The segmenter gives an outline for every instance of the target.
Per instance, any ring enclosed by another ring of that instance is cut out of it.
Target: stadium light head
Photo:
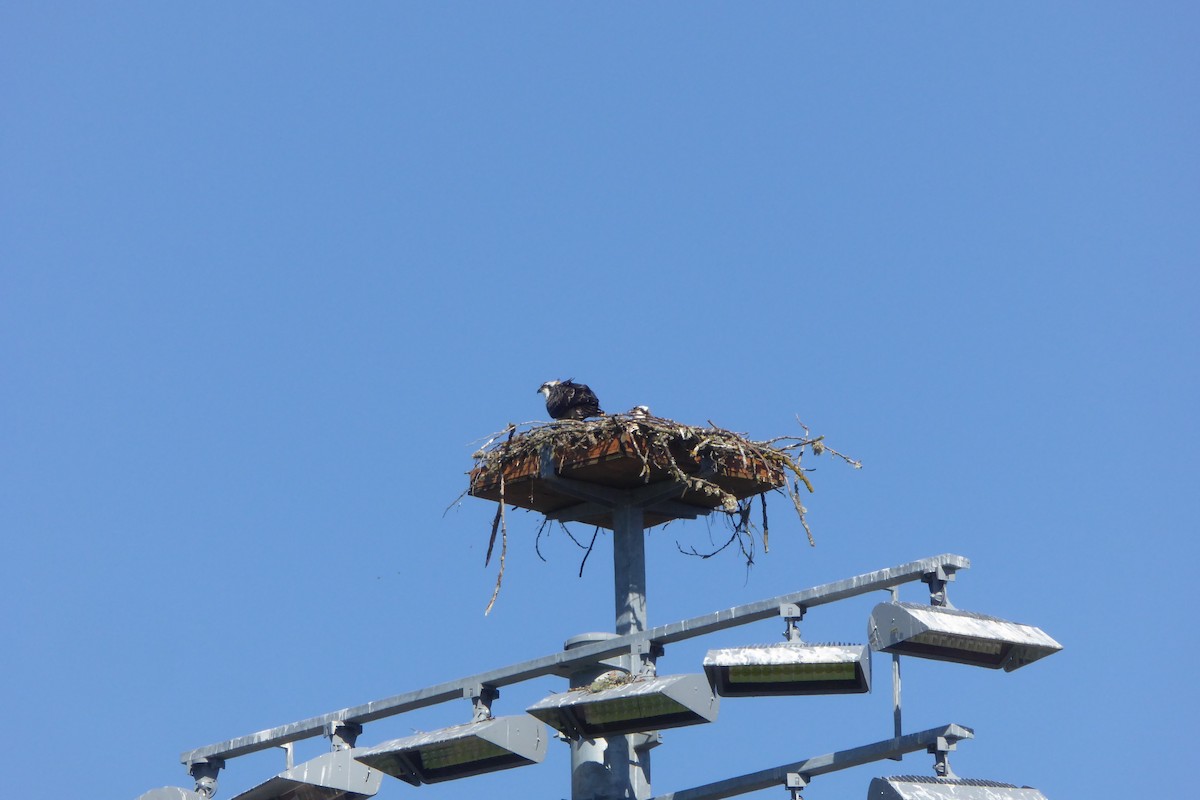
[[[869,623],[869,641],[874,650],[1011,671],[1061,650],[1062,646],[1039,628],[949,607],[896,602],[878,604],[872,611]]]
[[[703,668],[716,693],[724,697],[806,695],[868,692],[870,688],[870,654],[867,645],[811,644],[797,641],[774,644],[709,650],[703,661]]]
[[[389,741],[374,747],[354,750],[354,757],[363,764],[414,785],[429,784],[542,762],[546,755],[548,735],[543,724],[526,715],[492,718]]]
[[[527,712],[568,736],[590,739],[671,728],[714,721],[717,715],[720,702],[704,674],[686,674],[661,677],[637,678],[618,686],[594,691],[585,688],[552,695],[528,708]]]
[[[288,769],[265,782],[236,796],[233,800],[294,800],[300,798],[304,800],[362,800],[378,793],[382,779],[382,773],[354,760],[355,752],[348,748],[327,753]]]
[[[1011,784],[990,781],[953,778],[910,776],[899,776],[887,778],[874,778],[868,789],[868,800],[1047,800],[1039,790],[1028,787],[1017,787]]]

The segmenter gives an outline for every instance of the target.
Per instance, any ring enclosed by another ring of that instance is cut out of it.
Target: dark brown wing
[[[548,412],[553,419],[584,419],[588,417],[602,415],[598,400],[594,392],[586,385],[567,380],[560,383],[551,389],[546,404]]]

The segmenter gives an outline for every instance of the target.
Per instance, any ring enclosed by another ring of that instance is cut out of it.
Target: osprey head
[[[550,391],[562,382],[559,380],[549,380],[542,384],[538,391],[538,393],[542,394],[548,398]]]

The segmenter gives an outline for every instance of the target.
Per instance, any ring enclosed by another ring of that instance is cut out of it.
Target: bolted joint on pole
[[[789,791],[791,800],[802,800],[802,792],[807,787],[809,780],[808,776],[801,773],[790,772],[786,775],[785,782],[785,786]]]
[[[802,641],[799,629],[799,624],[802,620],[807,609],[802,605],[791,603],[781,603],[779,607],[779,616],[785,620],[785,631],[783,635],[785,640],[789,642],[800,642]]]
[[[955,608],[949,601],[946,587],[948,583],[955,580],[956,572],[954,568],[946,566],[938,566],[935,570],[925,573],[920,579],[929,586],[931,605],[936,607]]]
[[[209,800],[216,794],[218,786],[217,777],[219,772],[225,765],[224,759],[214,757],[201,759],[188,764],[188,771],[195,781],[195,791],[203,797]]]
[[[324,732],[325,736],[330,739],[332,751],[348,750],[353,748],[359,735],[361,735],[363,728],[361,724],[342,720],[338,720],[326,724]]]
[[[463,696],[471,700],[473,707],[473,722],[479,722],[492,719],[491,705],[493,701],[499,697],[499,689],[491,684],[476,683],[463,688]]]
[[[665,653],[663,646],[655,643],[648,639],[641,639],[634,642],[631,648],[631,664],[630,675],[634,677],[650,678],[656,676],[656,660]]]
[[[934,744],[928,746],[927,751],[935,756],[934,771],[939,778],[958,778],[949,766],[948,754],[957,747],[955,738],[938,736]]]

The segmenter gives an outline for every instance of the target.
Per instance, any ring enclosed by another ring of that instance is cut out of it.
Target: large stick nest
[[[810,493],[814,489],[801,460],[807,452],[817,456],[827,452],[859,468],[862,464],[826,446],[823,436],[812,436],[803,424],[804,434],[757,441],[714,424],[694,426],[646,414],[616,414],[583,421],[567,420],[513,424],[488,438],[475,453],[468,494],[498,501],[486,558],[490,562],[498,533],[501,539],[500,571],[489,611],[500,588],[507,542],[505,503],[546,513],[578,501],[555,495],[538,481],[541,458],[552,457],[556,474],[627,491],[646,484],[673,481],[683,486],[681,500],[705,513],[713,509],[728,516],[733,531],[729,540],[709,553],[678,549],[687,554],[708,559],[737,541],[748,563],[752,563],[755,532],[761,537],[764,551],[769,547],[765,493],[773,489],[788,494],[811,545],[814,541],[800,493],[801,485]],[[753,498],[760,497],[761,528],[752,520]],[[647,518],[647,527],[671,520],[671,515]]]

